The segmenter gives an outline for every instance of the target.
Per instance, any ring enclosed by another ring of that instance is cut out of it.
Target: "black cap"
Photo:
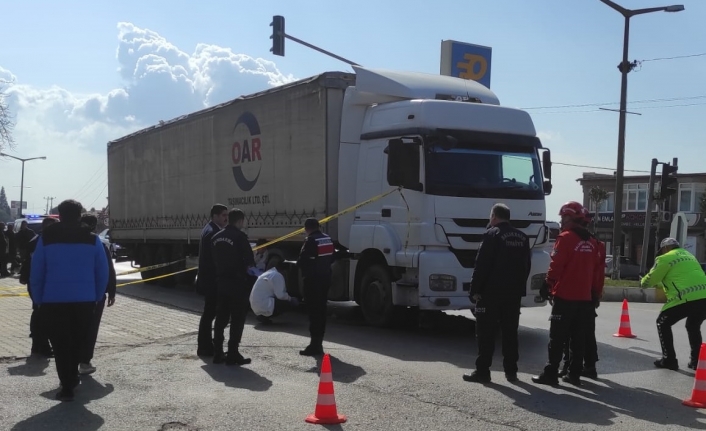
[[[317,229],[321,226],[320,225],[317,219],[313,218],[307,218],[304,224],[305,229],[314,230],[312,229]]]

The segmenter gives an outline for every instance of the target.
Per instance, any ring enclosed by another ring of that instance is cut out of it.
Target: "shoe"
[[[257,315],[256,318],[257,321],[265,325],[269,325],[273,323],[273,322],[270,317],[259,315]]]
[[[516,372],[505,372],[505,376],[507,381],[510,382],[514,382],[518,381],[518,376]]]
[[[671,359],[661,358],[663,359],[659,359],[654,362],[655,367],[663,369],[669,369],[675,371],[677,371],[679,368],[677,359]]]
[[[213,364],[221,364],[225,362],[226,357],[224,352],[222,351],[215,351],[213,357]]]
[[[33,346],[31,350],[31,354],[36,355],[43,356],[47,358],[51,358],[55,356],[54,355],[52,348],[48,346],[44,347],[35,347]]]
[[[309,346],[299,352],[301,356],[319,356],[325,354],[321,345],[315,346],[310,344]]]
[[[468,375],[468,373],[463,375],[463,380],[467,382],[484,383],[491,383],[491,377],[490,373],[479,373],[478,371],[474,371]]]
[[[56,395],[56,399],[63,402],[69,402],[74,400],[74,393],[73,389],[61,388],[60,389]]]
[[[589,378],[593,380],[597,380],[598,378],[597,371],[595,367],[584,367],[582,371],[581,376],[584,377]]]
[[[687,366],[689,369],[696,370],[697,368],[698,362],[699,361],[691,359],[693,360],[690,360]]]
[[[578,387],[582,386],[582,384],[579,376],[573,376],[569,374],[562,378],[563,381]]]
[[[210,357],[214,356],[214,349],[212,348],[200,348],[200,346],[197,350],[197,356],[202,357]]]
[[[565,365],[560,372],[559,371],[558,377],[563,377],[569,374],[569,369],[568,365]]]
[[[251,359],[243,357],[237,350],[234,354],[228,352],[225,359],[225,364],[230,366],[235,365],[246,365],[251,363]]]
[[[541,384],[546,385],[555,386],[559,384],[558,377],[554,376],[549,376],[544,372],[540,374],[540,375],[532,377],[532,381],[537,384]]]
[[[96,371],[96,367],[92,366],[93,365],[89,362],[90,363],[83,363],[79,364],[78,374],[82,375],[89,375],[95,372]]]

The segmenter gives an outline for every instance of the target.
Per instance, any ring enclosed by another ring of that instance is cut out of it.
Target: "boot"
[[[237,350],[233,351],[229,349],[225,359],[225,364],[229,366],[236,365],[246,365],[251,363],[251,359],[243,357]]]
[[[675,371],[677,371],[679,368],[677,359],[673,359],[663,358],[662,359],[656,360],[654,363],[655,367],[665,369],[669,369]]]
[[[214,342],[213,357],[213,364],[220,364],[224,363],[226,358],[225,354],[223,350],[223,342],[218,343]]]
[[[300,355],[305,356],[319,356],[324,354],[322,343],[322,339],[316,339],[312,338],[310,343],[305,349],[300,351]]]
[[[532,381],[537,384],[551,385],[552,386],[558,385],[559,382],[556,374],[552,375],[549,374],[545,371],[539,375],[532,377]]]
[[[476,370],[469,374],[463,374],[463,380],[467,382],[482,383],[491,383],[491,376],[489,371],[485,372],[480,372]]]

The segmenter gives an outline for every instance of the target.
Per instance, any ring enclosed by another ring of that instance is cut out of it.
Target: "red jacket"
[[[547,276],[547,280],[552,295],[557,298],[574,301],[591,301],[595,298],[600,298],[603,290],[605,261],[605,246],[594,238],[586,229],[579,228],[564,230],[557,237],[551,256],[551,261]]]

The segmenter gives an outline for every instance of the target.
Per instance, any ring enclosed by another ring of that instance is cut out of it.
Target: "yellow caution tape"
[[[355,205],[345,209],[337,213],[319,220],[319,224],[325,224],[335,219],[347,214],[360,208],[390,195],[397,191],[401,192],[403,187],[398,187],[361,202]],[[194,267],[189,268],[172,273],[149,278],[118,284],[117,287],[123,287],[129,285],[147,282],[156,280],[187,272],[198,269],[198,265]],[[301,228],[295,231],[259,246],[254,247],[252,251],[255,251],[283,241],[301,234],[305,232],[305,228]],[[134,271],[129,271],[117,275],[123,275],[150,270],[156,267],[162,267],[171,265],[181,261],[176,261],[170,263],[157,265]]]
[[[131,270],[125,271],[126,272],[117,273],[116,276],[121,276],[148,271],[165,267],[184,261],[186,259],[182,259],[167,263],[159,264],[146,267],[142,267]]]

